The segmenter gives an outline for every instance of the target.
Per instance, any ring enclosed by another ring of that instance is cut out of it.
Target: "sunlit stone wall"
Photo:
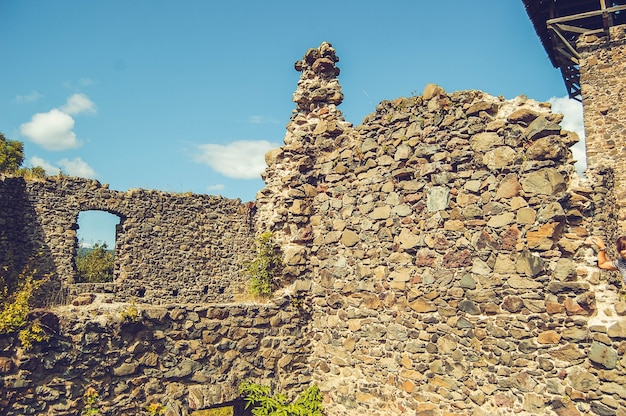
[[[579,62],[581,86],[584,110],[587,154],[588,166],[593,169],[603,166],[609,167],[614,170],[615,184],[613,189],[619,224],[619,228],[612,237],[626,233],[626,107],[624,103],[626,99],[626,86],[624,74],[626,73],[626,26],[611,27],[608,36],[601,34],[581,36],[577,44],[578,51],[582,57]]]

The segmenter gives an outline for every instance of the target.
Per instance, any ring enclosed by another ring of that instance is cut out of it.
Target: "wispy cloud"
[[[194,162],[205,164],[220,173],[228,177],[240,179],[257,179],[266,167],[264,156],[266,152],[273,148],[279,147],[278,144],[267,141],[236,141],[226,145],[216,144],[202,144],[197,146],[198,153],[193,156]]]
[[[222,190],[226,187],[222,184],[217,184],[213,185],[210,185],[206,187],[207,191],[217,191]]]
[[[58,161],[56,165],[38,156],[34,156],[28,159],[27,163],[32,167],[38,166],[44,169],[48,175],[55,175],[62,171],[67,175],[95,179],[97,175],[93,168],[92,168],[80,158],[75,158],[71,160],[65,158]]]
[[[94,178],[97,176],[95,171],[85,162],[80,158],[75,158],[71,160],[64,158],[58,162],[64,173],[73,176],[77,176],[87,178]]]
[[[65,81],[63,84],[64,87],[71,90],[80,90],[80,87],[90,86],[95,84],[97,83],[93,80],[89,78],[85,77],[80,79],[76,82],[72,81]]]
[[[585,141],[584,120],[582,103],[566,96],[562,97],[552,97],[549,101],[552,105],[552,112],[563,114],[564,118],[560,124],[563,129],[577,133],[581,140],[571,148],[575,160],[577,161],[576,168],[581,174],[586,168],[586,156]]]
[[[28,159],[27,163],[32,167],[40,167],[44,169],[47,175],[55,175],[60,172],[60,168],[54,165],[42,158],[37,156],[33,156]]]
[[[15,98],[17,102],[22,103],[29,103],[38,101],[39,99],[43,97],[43,95],[36,91],[32,91],[31,93],[24,95],[19,95]]]
[[[76,148],[82,145],[81,141],[77,137],[73,130],[75,123],[73,116],[82,113],[96,113],[95,104],[86,96],[82,94],[74,94],[68,98],[67,102],[59,109],[55,108],[46,113],[40,113],[34,114],[29,122],[25,123],[20,126],[20,133],[32,141],[47,150],[57,151]]]
[[[74,94],[69,97],[65,105],[61,107],[61,111],[65,113],[70,115],[74,115],[82,113],[90,113],[95,114],[96,112],[95,104],[84,94]]]

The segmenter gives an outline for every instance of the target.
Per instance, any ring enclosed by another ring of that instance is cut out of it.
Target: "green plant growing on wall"
[[[140,313],[135,303],[134,298],[130,304],[124,307],[120,312],[120,317],[123,322],[139,322],[140,318]]]
[[[12,271],[13,267],[10,265],[3,266],[0,275],[0,334],[6,334],[18,332],[18,336],[24,348],[30,349],[34,342],[42,342],[47,341],[49,337],[38,320],[29,321],[28,316],[31,310],[31,302],[34,292],[43,284],[45,277],[37,280],[37,271],[31,265],[33,261],[32,258],[26,265],[21,272],[17,274]]]
[[[271,232],[264,232],[258,236],[255,242],[257,252],[256,257],[249,263],[245,272],[249,279],[250,285],[250,291],[253,295],[268,296],[272,293],[276,286],[276,279],[282,266],[282,261],[278,247],[275,243]]]
[[[273,395],[270,387],[257,384],[248,381],[244,381],[239,386],[239,391],[244,399],[246,409],[251,408],[253,416],[323,416],[322,395],[319,389],[316,385],[312,385],[299,395],[293,402],[289,403],[287,397],[283,394],[277,393]]]
[[[85,392],[83,396],[84,402],[85,402],[85,406],[82,411],[81,414],[85,416],[96,416],[101,414],[100,409],[100,398],[98,393],[93,387],[89,387]]]
[[[166,410],[165,406],[159,403],[151,403],[148,405],[146,405],[145,409],[147,412],[149,416],[157,416],[164,415]]]
[[[77,281],[84,283],[96,283],[111,282],[113,279],[114,263],[114,254],[110,249],[109,251],[106,243],[96,243],[91,249],[81,248],[78,252],[76,259]]]

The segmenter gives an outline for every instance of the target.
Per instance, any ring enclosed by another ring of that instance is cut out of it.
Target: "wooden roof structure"
[[[576,39],[583,34],[607,34],[610,27],[626,23],[626,0],[522,0],[524,4],[528,15],[554,67],[560,69],[568,92],[569,97],[581,101],[580,77],[578,63],[579,55],[576,49]]]

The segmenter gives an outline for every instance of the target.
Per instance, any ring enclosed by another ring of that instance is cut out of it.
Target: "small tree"
[[[20,167],[24,159],[23,143],[18,141],[10,140],[6,139],[4,135],[0,132],[0,172],[5,173],[15,173]]]
[[[98,283],[109,282],[113,280],[114,262],[114,256],[113,252],[107,249],[107,243],[100,244],[96,243],[91,249],[83,249],[79,250],[76,260],[76,267],[78,274],[78,282]]]
[[[1,132],[0,135],[0,173],[5,173],[22,176],[27,179],[39,179],[47,177],[44,169],[38,165],[31,168],[21,167],[24,160],[24,147],[22,142],[7,139]]]
[[[246,273],[250,281],[250,290],[253,295],[270,296],[277,284],[276,279],[282,266],[282,261],[278,247],[273,240],[273,234],[270,232],[264,232],[258,236],[256,243],[257,255],[247,266]]]

